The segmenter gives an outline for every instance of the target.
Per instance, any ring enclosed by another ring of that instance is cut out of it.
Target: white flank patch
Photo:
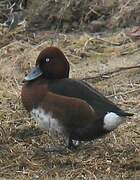
[[[112,130],[116,128],[122,123],[123,120],[124,119],[115,113],[113,112],[109,112],[105,115],[104,120],[104,129],[108,130]]]
[[[36,121],[39,125],[41,128],[46,129],[52,132],[56,132],[61,133],[62,131],[62,127],[59,126],[57,119],[56,119],[52,117],[52,113],[50,111],[49,113],[45,113],[43,109],[39,108],[35,109],[33,109],[31,113],[34,117]]]
[[[72,141],[75,146],[79,146],[80,142],[77,140],[72,140]]]

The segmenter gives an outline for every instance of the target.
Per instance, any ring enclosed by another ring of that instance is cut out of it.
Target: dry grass
[[[140,72],[138,68],[114,73],[105,80],[101,79],[95,82],[92,78],[87,81],[94,86],[123,108],[136,114],[132,119],[128,119],[126,123],[122,125],[115,131],[104,138],[91,142],[83,143],[78,151],[74,152],[54,153],[46,153],[44,148],[52,144],[60,143],[56,138],[51,138],[47,133],[40,130],[34,123],[22,106],[20,98],[20,93],[22,85],[22,80],[26,71],[28,71],[34,64],[38,53],[45,47],[51,45],[55,45],[61,48],[65,53],[69,59],[71,67],[71,72],[70,76],[78,78],[91,77],[122,67],[134,66],[140,64],[140,53],[138,52],[139,46],[128,38],[123,32],[115,35],[104,37],[92,37],[86,34],[80,35],[51,34],[42,32],[36,35],[36,39],[28,37],[28,41],[19,41],[13,40],[13,42],[1,48],[0,53],[0,79],[1,83],[0,90],[0,177],[6,179],[90,179],[139,179],[140,171],[140,159],[139,148],[140,129],[139,125],[140,113]]]
[[[128,27],[135,25],[139,25],[140,3],[138,0],[100,0],[102,1],[96,0],[85,0],[84,2],[81,0],[78,1],[74,0],[62,0],[58,3],[57,1],[48,0],[47,2],[43,0],[37,1],[39,0],[28,0],[28,7],[27,12],[28,16],[28,25],[30,30],[46,29],[56,30],[64,32],[78,31],[85,30],[91,32],[101,31],[105,29],[112,29]],[[98,27],[95,25],[99,25]],[[98,24],[102,24],[101,26]]]

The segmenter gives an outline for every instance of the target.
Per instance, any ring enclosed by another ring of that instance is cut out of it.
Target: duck
[[[70,78],[69,77],[70,66],[67,58],[61,50],[58,47],[53,46],[47,47],[41,51],[32,70],[25,76],[23,86],[22,85],[21,97],[23,105],[28,112],[32,115],[40,127],[52,133],[56,133],[66,138],[67,142],[66,146],[70,149],[76,149],[75,141],[81,142],[82,141],[90,141],[95,139],[100,138],[114,130],[122,123],[127,116],[133,116],[133,113],[126,112],[120,108],[111,101],[101,93],[84,81]]]

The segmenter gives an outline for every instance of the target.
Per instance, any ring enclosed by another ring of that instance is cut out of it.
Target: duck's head
[[[69,64],[67,60],[67,59],[63,53],[59,48],[55,47],[48,47],[41,51],[41,52],[38,57],[36,61],[36,65],[25,77],[25,81],[31,81],[41,76],[46,78],[49,79],[57,79],[68,78],[69,74]]]

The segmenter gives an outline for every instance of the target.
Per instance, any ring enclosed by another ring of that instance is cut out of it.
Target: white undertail
[[[109,112],[105,115],[104,120],[104,129],[108,130],[112,130],[116,128],[123,122],[123,118],[116,114],[117,113],[111,112]]]

